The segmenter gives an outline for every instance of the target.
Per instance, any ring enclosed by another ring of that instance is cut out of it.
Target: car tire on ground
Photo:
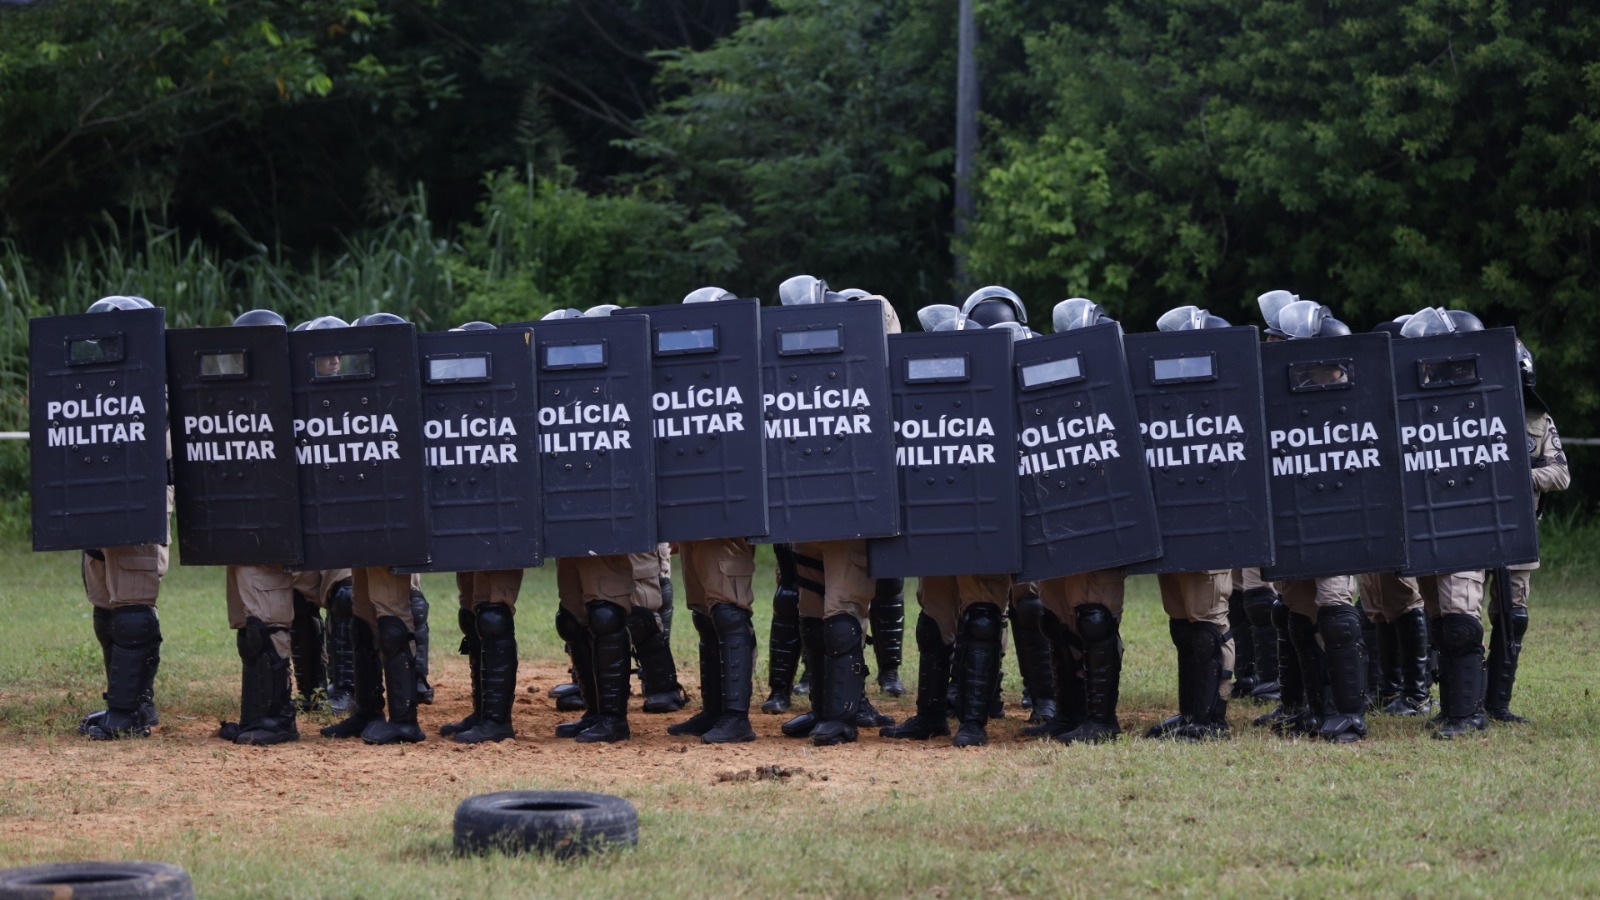
[[[31,898],[73,898],[77,900],[193,900],[195,893],[190,875],[180,867],[166,863],[131,861],[108,862],[63,862],[0,870],[0,900],[27,900]]]
[[[638,814],[632,803],[620,797],[592,792],[536,790],[517,790],[475,795],[461,802],[456,811],[454,823],[455,850],[459,854],[539,852],[563,859],[583,855],[614,845],[636,845],[638,841]]]

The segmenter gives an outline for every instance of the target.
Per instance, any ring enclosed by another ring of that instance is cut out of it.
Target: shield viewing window
[[[698,353],[715,353],[719,346],[716,326],[702,328],[662,330],[656,333],[656,354],[662,356]]]
[[[1422,360],[1417,362],[1419,385],[1426,388],[1438,388],[1479,384],[1481,380],[1478,370],[1478,357],[1468,357]]]
[[[907,384],[927,383],[956,382],[969,380],[968,366],[969,362],[967,355],[963,354],[958,356],[911,358],[906,359]]]
[[[604,341],[588,343],[553,343],[545,345],[543,367],[550,370],[603,367],[607,365],[607,349]]]
[[[842,331],[837,325],[799,330],[780,330],[778,334],[779,354],[784,356],[809,354],[836,353],[842,351]]]
[[[114,363],[123,360],[125,353],[122,335],[115,334],[86,338],[67,338],[66,343],[66,356],[68,365],[85,365]]]
[[[1067,358],[1044,361],[1020,367],[1021,387],[1025,390],[1032,390],[1081,380],[1085,377],[1080,356],[1075,355]]]
[[[225,351],[203,351],[196,354],[199,358],[199,378],[206,381],[245,378],[249,376],[247,352],[243,350],[229,350]]]
[[[311,359],[314,382],[371,378],[375,372],[373,352],[369,350],[343,353],[312,353]]]
[[[435,384],[486,382],[491,380],[491,363],[488,354],[441,354],[428,356],[426,360],[426,383]]]
[[[1157,385],[1215,380],[1217,377],[1215,363],[1215,353],[1169,357],[1151,358],[1151,383]]]
[[[1352,384],[1353,363],[1350,359],[1325,361],[1313,361],[1294,363],[1289,366],[1289,385],[1292,392],[1318,391],[1349,388]]]

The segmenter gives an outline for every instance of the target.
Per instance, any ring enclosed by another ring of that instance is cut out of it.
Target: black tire
[[[518,853],[532,851],[564,859],[583,855],[614,845],[638,845],[638,814],[632,803],[620,797],[593,792],[569,791],[519,790],[476,795],[460,802],[454,818],[455,851],[461,855],[497,852]]]
[[[66,862],[0,870],[0,900],[23,900],[27,898],[81,898],[85,900],[193,900],[195,894],[190,875],[180,867],[166,863],[123,861],[119,862]]]

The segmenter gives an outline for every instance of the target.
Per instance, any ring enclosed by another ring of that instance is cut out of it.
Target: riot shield
[[[1120,325],[1104,324],[1025,340],[1015,345],[1017,391],[1018,466],[1021,488],[1022,557],[1018,581],[1033,581],[1122,566],[1161,556],[1161,538],[1150,474],[1144,458]]]
[[[1272,472],[1271,485],[1276,558],[1274,565],[1263,568],[1262,577],[1274,581],[1404,569],[1407,555],[1398,435],[1388,334],[1379,333],[1275,342],[1262,345],[1261,354]]]
[[[428,562],[428,502],[423,460],[416,336],[410,323],[291,332],[289,336],[291,381],[294,408],[295,456],[299,472],[304,552],[301,569],[420,565]]]
[[[885,325],[882,309],[877,303],[827,303],[764,309],[761,318],[763,370],[763,422],[767,463],[770,532],[760,541],[795,542],[895,536],[898,532],[899,508],[898,481],[895,473]]]
[[[621,315],[550,320],[504,326],[532,328],[538,377],[538,441],[544,485],[543,528],[546,558],[646,552],[657,545],[655,454],[650,442],[652,393],[649,322],[642,316]]]
[[[650,319],[654,390],[652,400],[659,538],[665,542],[764,535],[768,529],[766,462],[757,404],[761,395],[761,363],[759,329],[759,300],[730,299],[713,302],[653,307],[640,311]]]
[[[1139,418],[1145,461],[1150,472],[1162,543],[1162,557],[1126,567],[1128,574],[1202,571],[1267,565],[1273,560],[1273,527],[1269,505],[1266,430],[1262,404],[1262,377],[1256,328],[1244,327],[1136,334],[1125,336],[1128,370]]]
[[[1013,573],[1021,566],[1020,503],[1015,473],[1015,394],[1012,377],[1012,335],[999,329],[890,335],[888,342],[896,469],[900,495],[899,536],[868,541],[869,570],[875,578]]]
[[[272,326],[195,328],[171,331],[166,338],[172,412],[173,465],[180,555],[184,565],[289,565],[299,563],[303,551],[298,471],[295,460],[287,329]]]
[[[35,318],[29,321],[31,478],[34,550],[69,550],[168,542],[166,364],[162,308]]]
[[[1514,565],[1538,560],[1538,537],[1525,439],[1524,408],[1513,328],[1393,340],[1391,344],[1397,394],[1405,504],[1405,523],[1411,559],[1403,574],[1425,575]]]
[[[423,446],[430,511],[429,561],[425,566],[399,567],[401,571],[485,571],[542,566],[541,472],[536,444],[537,396],[531,335],[525,330],[493,331],[430,332],[417,335],[423,415]]]

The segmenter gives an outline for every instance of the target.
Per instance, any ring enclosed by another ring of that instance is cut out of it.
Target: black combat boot
[[[1428,621],[1424,609],[1415,609],[1402,614],[1393,625],[1393,651],[1395,656],[1396,696],[1383,710],[1387,715],[1412,716],[1427,714],[1432,709],[1430,676],[1428,667],[1430,658]],[[1380,631],[1380,647],[1384,643]]]
[[[687,705],[688,697],[676,678],[676,669],[670,646],[659,615],[656,611],[635,607],[627,614],[627,628],[638,660],[644,713],[674,713]]]
[[[1323,717],[1329,706],[1324,675],[1323,653],[1316,639],[1316,623],[1309,617],[1295,613],[1288,613],[1289,636],[1298,663],[1303,701],[1292,715],[1272,724],[1273,731],[1282,737],[1319,736]],[[1280,662],[1280,682],[1285,676]]]
[[[92,621],[94,633],[102,651],[103,673],[109,683],[112,646],[111,631],[111,610],[95,606],[92,610]],[[103,708],[85,715],[81,719],[78,728],[79,735],[87,735],[90,727],[102,719],[106,713]]]
[[[481,660],[482,644],[479,634],[477,616],[472,609],[458,608],[458,623],[463,635],[458,651],[468,659],[471,688],[472,711],[460,721],[441,725],[437,732],[442,736],[451,736],[470,730],[480,721],[483,708],[481,674],[482,658]]]
[[[1485,708],[1489,718],[1506,723],[1526,723],[1527,719],[1510,711],[1509,706],[1515,681],[1523,640],[1529,624],[1528,610],[1524,607],[1513,607],[1510,612],[1510,635],[1503,635],[1504,628],[1496,626],[1491,633],[1489,648]],[[1490,619],[1497,623],[1501,621],[1497,615]]]
[[[347,578],[330,587],[326,599],[328,612],[326,638],[329,679],[327,702],[329,710],[337,714],[347,714],[355,708],[355,663],[353,629],[353,582]]]
[[[1055,694],[1054,651],[1051,640],[1044,634],[1042,623],[1044,608],[1037,593],[1033,592],[1022,596],[1012,602],[1009,612],[1012,621],[1018,664],[1026,695],[1031,701],[1028,723],[1035,725],[1048,723],[1055,717],[1057,706]]]
[[[1332,708],[1320,724],[1319,733],[1326,741],[1348,743],[1358,741],[1366,736],[1367,728],[1364,717],[1369,698],[1367,683],[1369,668],[1361,627],[1363,616],[1353,605],[1322,606],[1318,611],[1317,629],[1321,638]]]
[[[1448,740],[1482,731],[1488,726],[1478,716],[1478,706],[1483,695],[1484,673],[1483,628],[1478,616],[1457,613],[1440,616],[1439,674],[1440,678],[1440,718],[1432,735],[1437,739]]]
[[[384,745],[421,742],[426,736],[417,724],[418,688],[419,683],[414,652],[414,634],[398,616],[379,616],[378,621],[378,642],[388,701],[388,717],[386,721],[372,721],[362,730],[361,737],[367,744]]]
[[[383,661],[370,627],[364,620],[352,617],[349,622],[349,634],[351,639],[352,679],[353,684],[351,713],[345,720],[320,729],[321,736],[332,738],[351,738],[361,736],[368,725],[385,720],[383,674]]]
[[[1377,694],[1378,709],[1384,711],[1400,697],[1401,687],[1399,635],[1397,625],[1392,622],[1378,621],[1372,623],[1372,643],[1368,645],[1369,657],[1373,662],[1371,669],[1369,687],[1374,687]]]
[[[296,593],[293,599],[294,618],[290,631],[291,657],[294,679],[297,691],[295,701],[300,710],[309,711],[320,709],[328,692],[327,667],[324,651],[324,628],[320,607]]]
[[[1081,703],[1081,718],[1072,728],[1050,734],[1052,739],[1065,744],[1082,743],[1100,743],[1115,740],[1121,731],[1117,716],[1122,662],[1122,650],[1118,619],[1102,604],[1086,604],[1076,608],[1078,634],[1083,650],[1083,675],[1079,691],[1082,701],[1069,700],[1063,703],[1063,708]],[[1075,711],[1069,710],[1068,715],[1080,715]]]
[[[1255,664],[1254,634],[1245,607],[1243,588],[1235,586],[1229,597],[1227,618],[1229,623],[1229,631],[1235,643],[1235,667],[1229,695],[1234,699],[1248,698],[1260,683]]]
[[[1289,632],[1289,611],[1280,598],[1274,598],[1271,608],[1271,615],[1275,638],[1279,692],[1278,705],[1273,710],[1254,719],[1251,724],[1275,728],[1298,716],[1304,704],[1304,692],[1299,657]]]
[[[670,642],[675,612],[675,589],[673,581],[670,577],[663,575],[658,578],[658,586],[662,600],[662,604],[658,614],[661,624],[662,632],[670,647]]]
[[[415,692],[417,703],[432,704],[434,700],[434,691],[428,679],[429,671],[430,648],[429,603],[420,589],[411,589],[409,599],[413,622],[414,646],[414,672],[416,680]]]
[[[1192,686],[1195,680],[1194,661],[1190,651],[1191,643],[1191,623],[1184,619],[1169,618],[1169,637],[1175,649],[1179,704],[1180,712],[1153,725],[1146,732],[1145,737],[1151,739],[1171,737],[1190,722],[1183,708],[1184,698],[1192,693]]]
[[[1264,586],[1246,590],[1242,599],[1247,618],[1257,683],[1248,694],[1253,700],[1277,700],[1280,696],[1279,633],[1273,622],[1273,608],[1278,595],[1269,587]]]
[[[585,621],[569,613],[563,608],[558,611],[556,622],[557,633],[566,643],[570,656],[575,684],[579,691],[582,701],[579,707],[585,712],[579,719],[557,725],[554,732],[557,737],[574,738],[598,722],[598,715],[596,703],[593,658],[593,638]],[[558,700],[557,709],[562,709]]]
[[[864,695],[866,671],[862,630],[859,622],[853,615],[839,614],[821,621],[822,651],[814,691],[820,693],[821,697],[813,696],[813,706],[817,720],[810,732],[812,743],[817,746],[827,746],[856,741],[858,733],[856,721],[860,702]]]
[[[699,637],[699,664],[702,705],[702,710],[685,721],[668,726],[666,733],[677,736],[701,736],[710,731],[722,715],[723,694],[721,648],[716,631],[710,616],[691,610],[692,621]]]
[[[1021,732],[1025,737],[1049,737],[1067,732],[1079,726],[1087,716],[1082,641],[1052,612],[1046,609],[1041,616],[1040,627],[1050,645],[1054,683],[1051,692],[1056,702],[1054,714],[1045,721],[1024,727]]]
[[[799,626],[801,638],[801,654],[809,671],[820,671],[822,666],[824,635],[823,620],[819,618],[801,617]],[[811,710],[785,721],[781,726],[781,731],[786,737],[799,738],[808,737],[819,721],[819,710],[822,698],[819,692],[825,689],[819,681],[818,691],[812,692],[810,696]]]
[[[764,713],[781,714],[791,710],[794,682],[801,655],[800,623],[798,605],[799,595],[795,579],[794,562],[788,544],[776,544],[774,548],[778,572],[778,582],[773,599],[773,609],[769,635],[768,677],[769,695],[761,708]]]
[[[476,627],[481,662],[475,688],[478,697],[476,724],[451,736],[457,743],[470,744],[501,741],[515,736],[511,720],[518,667],[518,647],[515,634],[514,608],[504,603],[484,603],[476,608]]]
[[[1000,676],[1002,617],[999,609],[991,603],[978,603],[969,606],[963,615],[958,632],[961,657],[959,666],[958,691],[961,709],[960,726],[953,742],[958,747],[984,746],[988,741],[986,726],[990,716],[990,707]]]
[[[282,628],[268,628],[256,617],[248,617],[244,627],[238,630],[237,643],[244,670],[244,690],[241,697],[241,718],[230,739],[239,744],[265,746],[297,741],[299,737],[295,719],[296,706],[290,690],[290,661],[279,655],[273,641],[273,634]],[[223,729],[225,738],[229,730],[225,722]]]
[[[875,594],[869,608],[872,642],[877,669],[877,682],[881,691],[897,698],[907,692],[898,674],[902,663],[905,610],[904,605],[904,580],[900,578],[881,578],[876,580]]]
[[[917,712],[901,724],[880,728],[880,736],[893,739],[926,740],[936,736],[948,736],[950,731],[946,716],[947,692],[951,674],[951,647],[945,643],[937,623],[924,613],[919,613],[915,629],[915,637],[919,654],[918,677],[916,699]]]
[[[157,657],[162,638],[155,608],[147,605],[128,605],[114,608],[110,613],[109,630],[112,645],[107,673],[106,707],[105,712],[84,728],[84,734],[92,740],[109,740],[127,737],[149,737],[151,724],[142,710],[146,679],[153,670],[152,657]]]
[[[264,627],[258,618],[247,617],[245,626],[235,630],[236,649],[241,662],[240,703],[239,721],[221,721],[216,736],[225,741],[234,742],[245,727],[263,717],[270,691],[265,682],[265,671],[258,664]],[[251,623],[255,623],[255,630],[251,629]]]
[[[631,734],[627,718],[627,702],[629,687],[629,618],[621,607],[608,601],[598,600],[587,603],[588,624],[592,639],[591,645],[594,685],[594,723],[575,737],[578,743],[610,743],[628,740]]]
[[[749,715],[756,648],[756,638],[749,611],[730,604],[720,603],[712,607],[710,616],[719,644],[721,715],[712,728],[701,735],[702,742],[709,744],[742,743],[757,739],[749,720]]]

